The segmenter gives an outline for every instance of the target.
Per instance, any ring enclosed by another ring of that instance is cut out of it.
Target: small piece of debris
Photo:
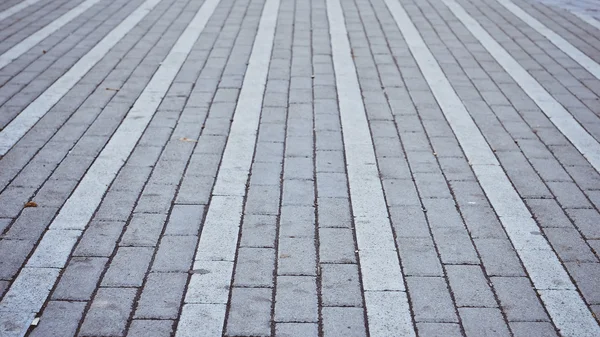
[[[107,87],[106,90],[109,91],[118,91],[121,89],[111,88]]]
[[[287,254],[282,254],[278,257],[283,258],[288,258],[291,256]]]
[[[189,142],[199,142],[196,140],[185,137],[184,137],[179,139],[180,141]]]
[[[38,207],[38,204],[32,201],[27,202],[24,206],[26,208],[34,207]]]
[[[42,50],[42,53],[45,54],[48,52],[46,50]]]
[[[33,321],[31,322],[31,326],[37,326],[39,323],[40,319],[39,317],[35,317]]]

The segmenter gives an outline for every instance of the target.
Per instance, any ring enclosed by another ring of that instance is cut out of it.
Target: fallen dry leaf
[[[38,206],[37,203],[33,202],[34,201],[30,201],[28,202],[23,206],[26,208],[32,207],[36,207]]]
[[[179,139],[180,141],[189,142],[199,142],[196,140],[185,137],[184,137]]]

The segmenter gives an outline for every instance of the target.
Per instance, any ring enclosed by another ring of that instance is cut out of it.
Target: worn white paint
[[[71,251],[76,243],[76,238],[80,236],[90,220],[108,188],[132,152],[195,43],[221,0],[207,0],[201,7],[164,60],[113,136],[94,162],[52,223],[23,270],[17,277],[0,304],[0,318],[3,311],[17,313],[23,318],[28,313],[39,311],[58,277],[60,269],[64,268]],[[147,1],[135,14],[131,14],[136,18],[131,28],[145,16],[160,0]],[[43,273],[43,271],[54,271],[56,274]],[[36,277],[36,271],[45,277]],[[0,329],[0,335],[4,334]]]
[[[350,193],[354,223],[356,234],[363,289],[365,293],[365,304],[367,315],[367,327],[372,337],[385,336],[415,336],[415,334],[399,261],[377,164],[371,135],[349,42],[340,0],[327,0],[327,9],[331,38],[333,64],[335,73],[348,175]]]
[[[222,336],[226,313],[225,305],[228,301],[241,222],[246,184],[249,177],[259,124],[263,98],[271,57],[280,0],[267,0],[264,6],[259,25],[240,93],[234,113],[233,120],[208,209],[194,263],[194,269],[206,269],[212,272],[204,275],[193,274],[187,291],[181,319],[176,330],[176,337],[194,336],[201,330],[203,336]]]
[[[147,0],[116,27],[66,72],[4,128],[0,132],[0,156],[5,155],[38,121],[65,95],[91,70],[93,66],[99,62],[102,58],[160,2],[160,0]]]
[[[509,11],[549,40],[557,47],[597,78],[600,79],[600,64],[597,63],[570,43],[541,22],[530,15],[510,0],[496,0]]]
[[[569,112],[544,89],[542,85],[535,80],[506,50],[485,31],[477,21],[473,18],[459,5],[454,0],[444,2],[494,58],[531,98],[535,102],[551,121],[573,144],[586,158],[596,170],[600,172],[600,145],[573,117]]]
[[[556,291],[573,292],[575,287],[563,266],[545,238],[538,234],[540,230],[520,197],[508,178],[473,120],[403,7],[396,0],[384,0],[391,12],[425,78],[467,157],[479,182],[500,219],[501,223],[524,265],[537,291]],[[542,300],[555,324],[567,336],[589,336],[600,335],[600,329],[580,296],[572,296],[564,299],[567,307],[576,309],[559,317],[554,315],[559,308],[555,297],[545,296]],[[474,20],[453,0],[442,0],[463,23],[487,48],[493,39],[489,35],[482,37],[473,24]],[[498,51],[487,49],[495,57]],[[505,69],[512,75],[510,69]]]
[[[11,7],[8,8],[1,12],[0,13],[0,20],[4,20],[4,19],[13,15],[17,13],[23,9],[36,3],[40,1],[41,0],[26,0],[16,4]]]
[[[55,32],[74,19],[100,1],[101,0],[86,0],[50,23],[43,28],[34,33],[8,50],[0,56],[0,69],[4,68],[8,64],[26,52],[40,42]]]

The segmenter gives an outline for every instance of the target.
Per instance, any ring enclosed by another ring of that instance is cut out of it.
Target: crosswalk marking
[[[85,1],[61,16],[43,28],[28,37],[8,50],[0,56],[0,70],[26,52],[40,42],[61,28],[87,10],[102,0],[87,0]]]
[[[62,76],[28,106],[3,129],[0,132],[0,156],[5,155],[38,121],[65,95],[91,70],[93,66],[99,62],[108,52],[150,12],[161,0],[147,0],[107,35],[75,64]]]
[[[0,21],[17,13],[23,9],[36,3],[40,1],[41,0],[26,0],[16,4],[11,7],[4,10],[4,11],[0,12]]]
[[[271,57],[280,0],[267,0],[264,6],[255,40],[234,113],[233,120],[210,202],[196,254],[194,269],[204,269],[211,272],[204,274],[193,274],[190,281],[176,334],[177,337],[197,336],[199,330],[203,331],[202,335],[208,337],[222,335],[226,312],[225,307],[228,301],[242,214],[246,185],[250,172],[266,83]]]
[[[31,313],[39,311],[58,277],[58,270],[63,268],[73,247],[100,203],[107,189],[131,153],[197,40],[221,0],[207,0],[201,7],[164,60],[113,136],[94,162],[52,223],[29,261],[18,276],[0,304],[0,312],[9,312],[16,313],[23,317],[31,317]],[[135,14],[137,24],[160,0],[148,0]],[[0,317],[0,327],[4,323]]]
[[[347,160],[348,177],[353,216],[357,242],[367,316],[367,326],[371,337],[388,336],[391,331],[396,336],[415,336],[408,300],[387,209],[374,151],[371,135],[349,42],[340,0],[327,0],[327,10],[330,28],[333,61],[338,95],[345,152]]]

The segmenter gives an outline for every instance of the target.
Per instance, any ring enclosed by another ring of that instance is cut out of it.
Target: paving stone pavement
[[[102,0],[8,0],[0,3],[0,337],[99,336],[289,336],[600,337],[600,4],[591,0]]]

